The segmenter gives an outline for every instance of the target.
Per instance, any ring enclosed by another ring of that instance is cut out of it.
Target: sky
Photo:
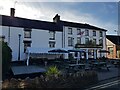
[[[25,1],[21,0],[0,0],[0,14],[5,15],[10,15],[10,8],[13,7],[15,8],[15,16],[17,17],[21,17],[31,19],[33,19],[45,21],[53,21],[53,17],[57,14],[61,15],[60,16],[60,19],[63,20],[75,22],[82,23],[88,23],[88,24],[96,26],[108,30],[107,33],[108,34],[116,35],[118,33],[114,30],[118,31],[118,0],[110,0],[108,3],[108,0],[104,0],[104,2],[101,0],[97,0],[97,3],[96,0],[60,0],[55,2],[55,0],[47,1],[49,0],[44,0],[44,3],[43,0],[28,0]]]

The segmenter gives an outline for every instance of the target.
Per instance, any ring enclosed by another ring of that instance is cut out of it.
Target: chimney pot
[[[10,8],[10,16],[14,17],[15,15],[15,9],[14,8]]]
[[[53,22],[59,22],[60,21],[60,17],[57,13],[53,19]]]

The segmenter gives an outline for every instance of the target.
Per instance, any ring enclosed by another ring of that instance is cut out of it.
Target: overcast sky
[[[115,34],[117,33],[113,30],[118,30],[118,0],[109,0],[114,2],[106,2],[108,1],[101,2],[103,0],[97,0],[98,2],[91,2],[87,0],[58,0],[61,1],[65,1],[63,2],[54,2],[56,0],[51,0],[52,2],[48,2],[48,0],[44,0],[44,2],[39,1],[35,0],[34,2],[32,1],[20,2],[24,0],[4,0],[0,0],[0,14],[5,15],[10,15],[10,9],[11,7],[15,7],[16,10],[15,15],[17,17],[21,17],[25,18],[34,19],[45,21],[52,21],[53,17],[57,14],[59,14],[61,19],[61,20],[65,20],[74,22],[87,23],[91,25],[97,26],[101,28],[108,29],[107,34]],[[95,1],[96,0],[91,0],[91,1]]]

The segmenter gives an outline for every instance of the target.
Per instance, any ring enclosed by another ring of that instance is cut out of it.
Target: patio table
[[[80,68],[84,68],[85,66],[85,64],[78,63],[80,64],[69,64],[69,68],[75,69],[73,68],[77,67]]]
[[[105,62],[94,62],[93,64],[92,62],[92,66],[91,69],[95,68],[100,69],[103,67],[107,68],[108,71],[107,63]]]

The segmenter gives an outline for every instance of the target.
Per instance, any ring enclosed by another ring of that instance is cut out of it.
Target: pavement
[[[115,67],[114,65],[111,65],[111,67],[108,72],[106,69],[104,69],[97,71],[98,77],[99,82],[100,81],[112,78],[120,76],[120,68]]]
[[[120,67],[116,67],[112,64],[111,63],[111,67],[108,72],[107,69],[96,70],[96,71],[98,75],[98,83],[95,84],[87,87],[86,88],[85,90],[120,90],[119,86],[120,84]]]
[[[28,74],[35,73],[41,73],[46,72],[46,69],[39,66],[31,65],[27,66],[12,66],[11,68],[12,70],[14,75]]]

